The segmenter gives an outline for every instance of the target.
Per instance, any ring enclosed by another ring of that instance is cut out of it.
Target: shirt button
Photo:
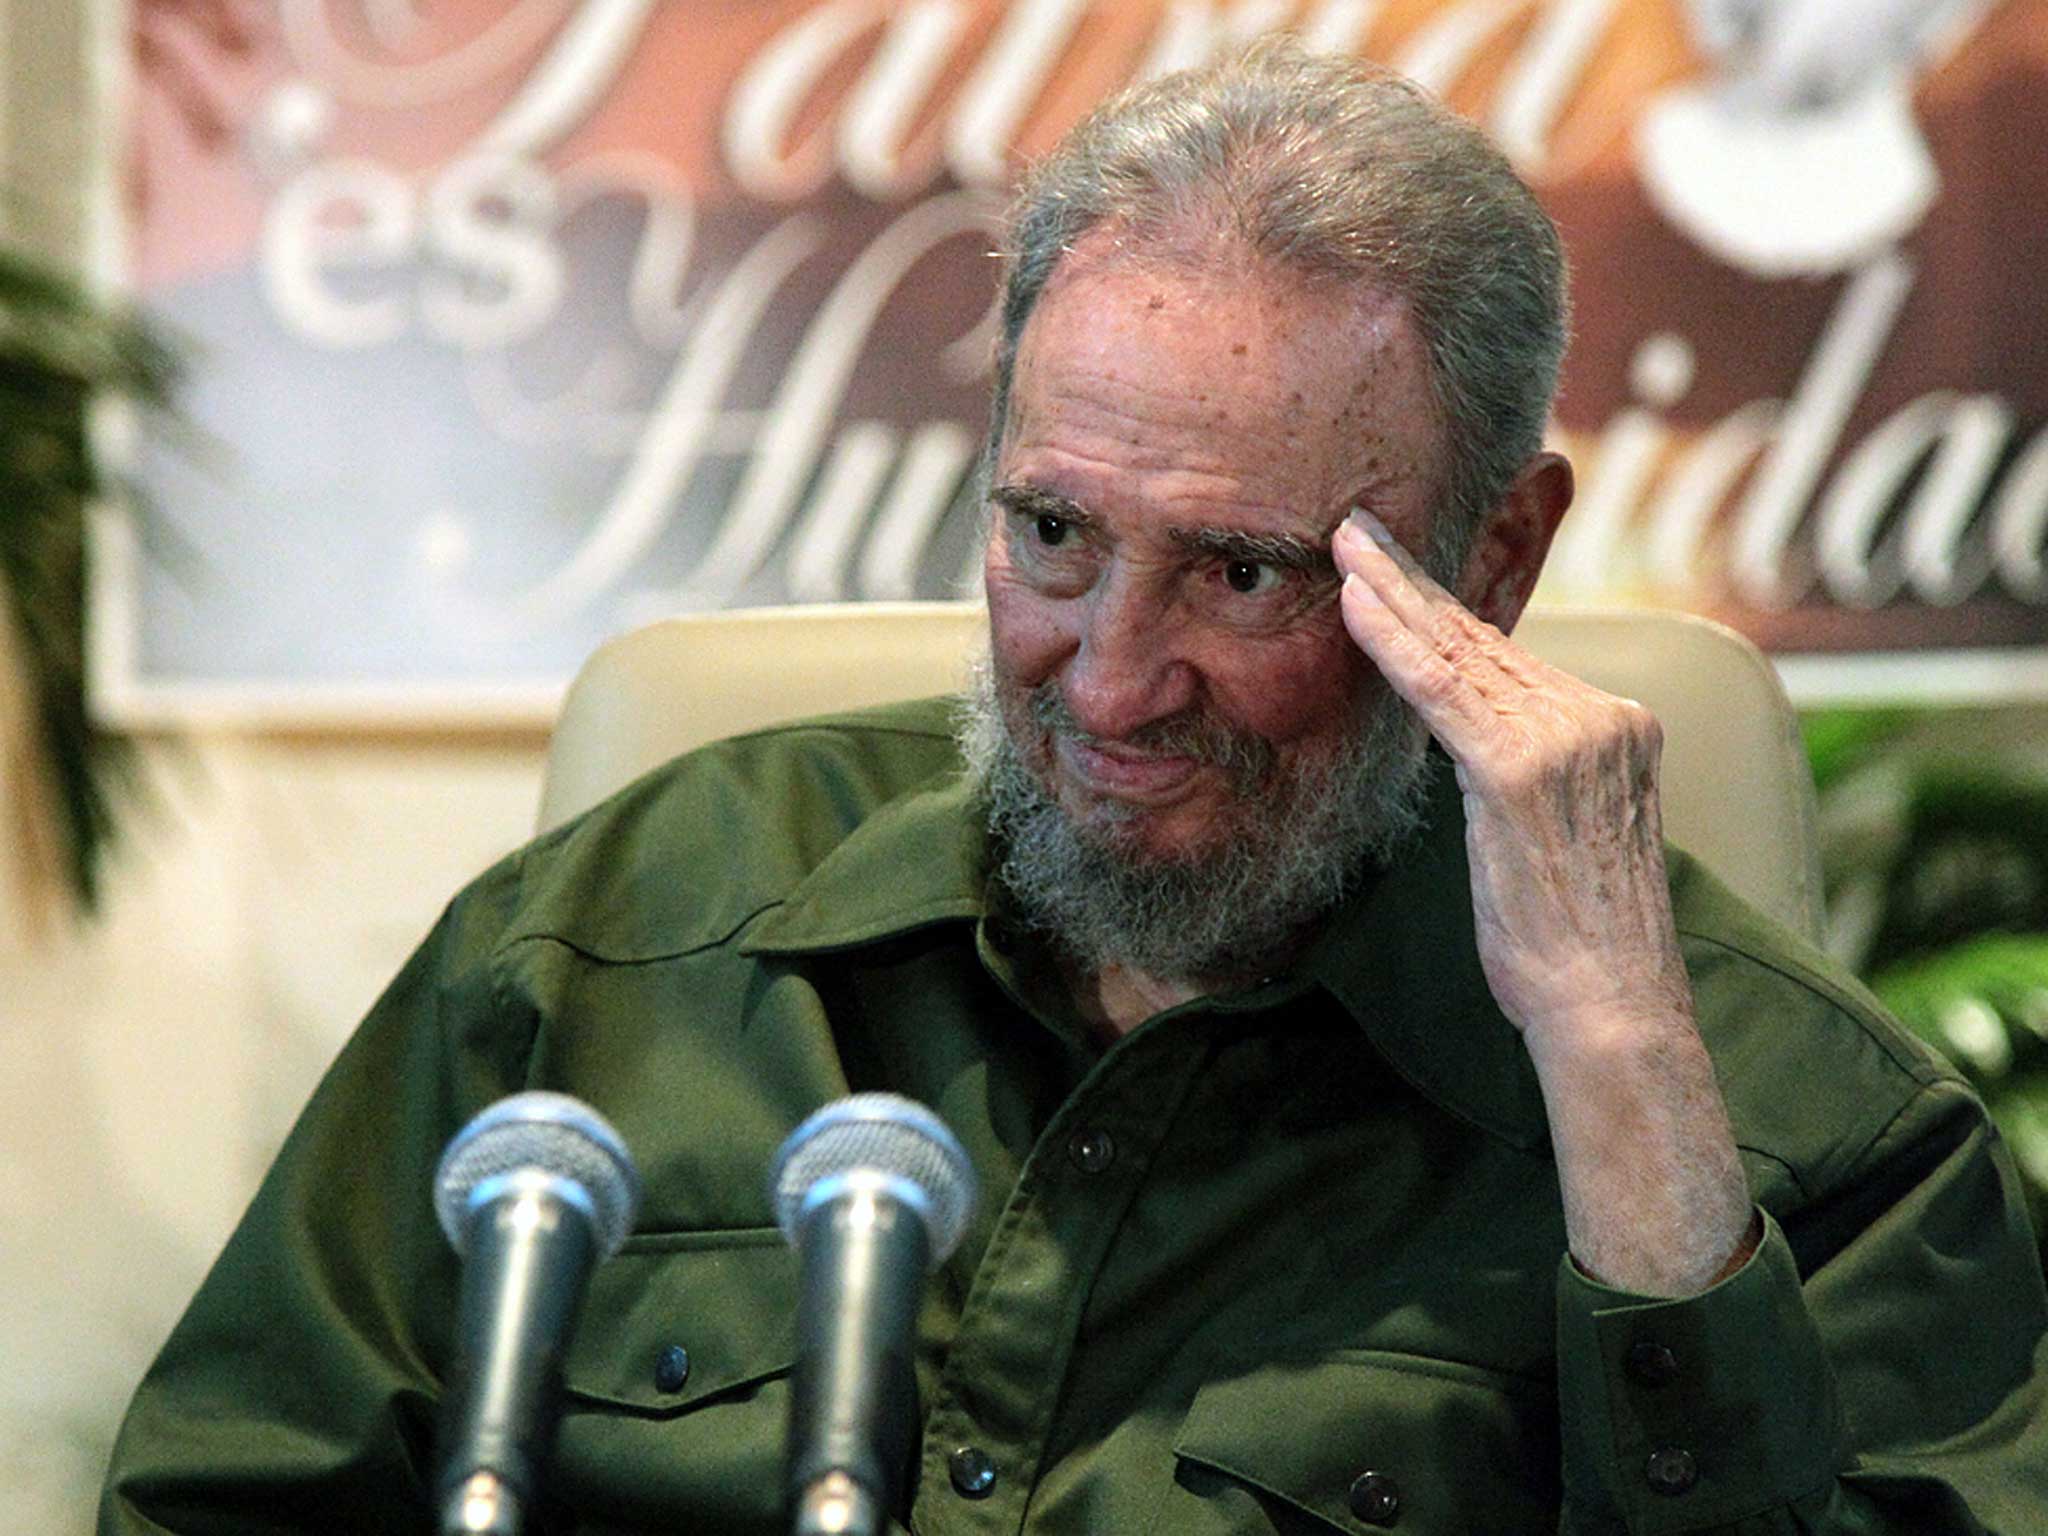
[[[1674,1352],[1666,1346],[1645,1339],[1634,1344],[1628,1352],[1626,1364],[1628,1373],[1638,1384],[1652,1388],[1666,1386],[1679,1375],[1679,1366]]]
[[[1115,1143],[1108,1132],[1098,1129],[1077,1131],[1067,1142],[1068,1157],[1075,1167],[1085,1174],[1099,1174],[1111,1167],[1116,1155]]]
[[[1377,1471],[1367,1471],[1355,1479],[1348,1492],[1348,1503],[1353,1514],[1362,1522],[1383,1527],[1392,1527],[1398,1519],[1401,1505],[1398,1487],[1393,1478]]]
[[[1675,1496],[1684,1494],[1695,1485],[1698,1475],[1696,1460],[1690,1452],[1679,1448],[1664,1448],[1652,1452],[1646,1464],[1646,1478],[1652,1490],[1662,1495]]]
[[[681,1392],[687,1381],[692,1367],[688,1351],[682,1345],[672,1344],[660,1350],[656,1360],[654,1376],[656,1388],[663,1393]]]
[[[953,1487],[960,1496],[972,1499],[986,1498],[993,1490],[997,1479],[996,1467],[988,1454],[976,1446],[961,1446],[952,1452],[948,1460],[948,1474]]]

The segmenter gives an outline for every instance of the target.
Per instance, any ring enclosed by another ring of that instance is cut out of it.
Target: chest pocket
[[[564,1385],[571,1400],[661,1417],[682,1414],[712,1399],[741,1394],[767,1380],[788,1373],[794,1357],[798,1262],[775,1228],[636,1236],[593,1272],[579,1326],[564,1361]]]
[[[777,1536],[782,1531],[780,1462],[788,1410],[787,1380],[795,1354],[797,1260],[773,1227],[733,1231],[638,1235],[594,1272],[577,1332],[562,1364],[566,1397],[548,1487],[561,1506],[559,1529],[584,1532],[664,1529],[669,1511],[688,1510],[719,1536]]]
[[[1362,1349],[1263,1367],[1201,1387],[1174,1444],[1180,1487],[1215,1505],[1236,1507],[1236,1530],[1367,1533],[1390,1528],[1411,1536],[1527,1536],[1557,1529],[1561,1491],[1554,1393],[1548,1386],[1450,1362]]]

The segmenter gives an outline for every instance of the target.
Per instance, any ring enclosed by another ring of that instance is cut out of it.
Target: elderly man
[[[484,1103],[525,1086],[560,1088],[595,1103],[634,1146],[649,1186],[637,1234],[598,1273],[574,1348],[549,1499],[563,1531],[776,1531],[795,1279],[761,1187],[775,1145],[812,1108],[855,1089],[891,1088],[931,1103],[962,1137],[989,1197],[923,1310],[918,1365],[923,1434],[897,1518],[917,1532],[2030,1532],[2048,1529],[2048,1449],[2033,1359],[2044,1329],[2043,1289],[2009,1165],[1973,1099],[1820,957],[1751,913],[1658,837],[1655,722],[1535,661],[1509,641],[1572,487],[1540,440],[1564,340],[1562,260],[1551,224],[1484,139],[1397,80],[1280,44],[1112,102],[1031,176],[1014,218],[986,493],[990,661],[960,725],[935,703],[771,729],[691,755],[510,859],[462,895],[336,1064],[204,1290],[141,1389],[116,1457],[102,1532],[418,1529],[434,1409],[449,1367],[456,1270],[430,1211],[429,1172],[445,1138]]]

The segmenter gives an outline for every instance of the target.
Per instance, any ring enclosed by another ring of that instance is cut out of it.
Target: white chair
[[[975,604],[878,603],[729,611],[680,617],[655,623],[609,641],[585,664],[569,690],[550,748],[540,814],[541,829],[558,825],[674,755],[702,743],[780,720],[957,690],[985,634],[985,614]],[[1816,941],[1823,931],[1811,781],[1789,704],[1772,668],[1752,644],[1729,629],[1692,616],[1662,611],[1531,609],[1516,636],[1548,661],[1608,691],[1640,700],[1660,718],[1666,737],[1662,782],[1665,831],[1751,903]]]

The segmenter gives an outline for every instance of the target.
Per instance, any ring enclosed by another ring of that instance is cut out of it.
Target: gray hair
[[[1454,578],[1482,521],[1542,442],[1566,340],[1565,260],[1555,227],[1503,156],[1481,132],[1396,74],[1352,58],[1313,53],[1282,34],[1207,67],[1133,87],[1104,102],[1027,174],[1009,214],[992,410],[984,471],[991,469],[1004,431],[1019,337],[1065,252],[1097,225],[1117,224],[1137,258],[1210,265],[1247,253],[1286,273],[1378,286],[1404,300],[1427,350],[1445,454],[1429,566]]]

